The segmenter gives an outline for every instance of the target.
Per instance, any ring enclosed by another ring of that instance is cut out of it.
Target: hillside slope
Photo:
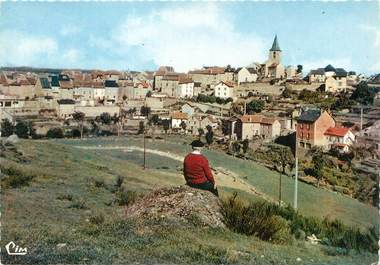
[[[15,176],[27,176],[25,182],[9,182],[2,190],[2,242],[5,244],[12,240],[17,244],[28,248],[28,254],[24,256],[9,256],[3,251],[1,252],[3,264],[41,264],[64,263],[105,264],[136,263],[213,264],[296,264],[298,257],[305,264],[369,264],[376,260],[376,256],[368,253],[357,254],[353,252],[348,255],[339,255],[339,251],[321,246],[315,246],[305,242],[296,242],[292,245],[276,245],[261,241],[256,238],[237,234],[225,229],[205,227],[176,225],[171,223],[165,226],[158,221],[141,220],[137,222],[125,219],[125,206],[120,205],[119,194],[115,192],[118,176],[125,178],[121,186],[128,191],[134,191],[140,194],[160,187],[175,186],[183,184],[175,169],[162,169],[167,164],[144,170],[138,163],[128,162],[122,157],[95,150],[82,150],[69,145],[53,141],[22,141],[14,147],[3,150],[0,164],[3,174]],[[226,194],[234,190],[229,188],[220,190]]]

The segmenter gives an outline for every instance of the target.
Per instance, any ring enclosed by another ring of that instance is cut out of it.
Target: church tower
[[[281,62],[281,54],[282,52],[278,43],[277,36],[276,34],[273,42],[272,47],[269,51],[269,61],[271,61],[277,64],[280,64]]]

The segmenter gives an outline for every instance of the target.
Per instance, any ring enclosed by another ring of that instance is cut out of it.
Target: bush
[[[7,137],[13,134],[14,130],[14,126],[13,125],[8,119],[4,119],[1,124],[1,136],[3,137]]]
[[[64,136],[63,130],[60,128],[51,128],[53,129],[49,129],[46,135],[48,139],[49,138],[63,138]]]
[[[273,215],[271,207],[274,205],[264,202],[257,202],[246,205],[240,200],[238,200],[236,194],[223,202],[222,211],[227,227],[236,232],[256,236],[263,240],[278,243],[286,243],[291,241],[291,237],[290,228],[285,219],[277,215]]]
[[[92,224],[100,225],[100,224],[104,223],[105,219],[104,214],[100,213],[96,213],[96,214],[90,216],[89,221]]]
[[[24,122],[18,122],[16,126],[15,127],[15,132],[18,137],[27,139],[29,136],[29,130],[28,125]]]
[[[321,239],[323,244],[340,248],[361,250],[375,252],[378,248],[377,244],[378,232],[374,227],[365,232],[356,227],[351,227],[344,225],[341,221],[337,220],[320,219],[315,217],[305,217],[301,215],[290,206],[285,207],[281,207],[276,204],[267,202],[255,202],[250,204],[246,204],[235,195],[223,201],[222,212],[227,227],[236,232],[259,237],[260,239],[279,243],[285,243],[291,241],[291,235],[301,239],[308,235],[314,234]]]
[[[79,198],[79,199],[74,200],[72,204],[68,207],[70,208],[81,209],[87,209],[86,202],[83,198]]]
[[[129,205],[133,203],[137,200],[138,196],[138,194],[134,191],[130,191],[120,190],[116,192],[116,203],[121,206]]]
[[[120,188],[122,185],[124,181],[124,177],[119,175],[118,175],[116,179],[115,187]]]
[[[24,186],[28,186],[32,180],[32,179],[36,177],[36,175],[32,173],[21,170],[18,168],[12,166],[8,167],[1,166],[0,168],[2,173],[6,175],[6,177],[1,180],[3,189],[4,188],[8,188],[9,187],[14,188],[18,188]]]
[[[58,200],[65,200],[72,201],[73,197],[73,195],[71,194],[61,194],[56,197]]]

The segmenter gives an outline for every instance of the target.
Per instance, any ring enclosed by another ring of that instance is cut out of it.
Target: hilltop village
[[[363,191],[354,190],[349,183],[339,183],[334,167],[346,169],[347,165],[365,173],[374,173],[380,152],[380,75],[366,76],[332,64],[305,73],[302,65],[284,66],[281,59],[288,54],[281,50],[277,35],[268,51],[268,59],[264,62],[237,67],[231,66],[208,66],[185,73],[176,72],[172,66],[161,66],[155,71],[135,71],[65,70],[22,68],[2,68],[0,75],[0,115],[2,136],[6,137],[14,133],[23,138],[82,138],[114,135],[123,136],[143,134],[150,138],[173,134],[205,138],[210,148],[221,149],[232,155],[256,160],[270,167],[276,167],[267,150],[276,150],[278,144],[288,146],[294,150],[295,145],[300,155],[317,150],[331,158],[332,163],[330,177],[320,177],[307,171],[312,161],[305,158],[303,180],[316,185],[322,185],[356,197],[362,196]],[[364,201],[370,201],[374,191],[372,185],[365,193]]]

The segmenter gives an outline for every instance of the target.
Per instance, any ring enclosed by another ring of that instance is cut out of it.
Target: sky
[[[32,66],[36,67],[129,70],[155,70],[161,65],[171,65],[178,71],[186,71],[212,65],[225,66],[229,64],[235,67],[248,65],[253,62],[263,63],[267,58],[275,35],[277,34],[284,66],[302,64],[306,71],[331,64],[336,67],[368,74],[380,72],[380,16],[379,1],[362,2],[271,2],[0,2],[0,66]]]

